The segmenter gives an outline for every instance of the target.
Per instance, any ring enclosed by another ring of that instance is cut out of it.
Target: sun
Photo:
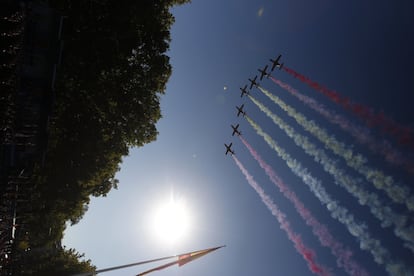
[[[190,224],[190,217],[188,209],[184,200],[178,200],[171,198],[167,202],[160,204],[156,210],[153,219],[153,230],[157,237],[161,242],[165,242],[173,244],[181,240],[189,234]]]

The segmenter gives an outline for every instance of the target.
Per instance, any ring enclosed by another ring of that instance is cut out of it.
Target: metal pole
[[[94,272],[89,272],[77,274],[71,275],[74,276],[95,276],[96,274],[114,270],[120,269],[128,267],[140,265],[153,262],[169,259],[178,257],[176,255],[172,256],[155,259],[139,262],[129,264],[118,266],[108,268],[97,270]]]

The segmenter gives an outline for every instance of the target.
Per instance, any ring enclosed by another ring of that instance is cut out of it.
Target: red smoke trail
[[[411,128],[400,125],[382,112],[376,113],[370,108],[361,104],[352,102],[349,98],[341,96],[340,94],[327,88],[291,69],[286,66],[282,68],[288,73],[297,78],[319,92],[326,96],[334,102],[342,106],[346,109],[349,110],[359,117],[370,127],[379,127],[382,131],[395,137],[400,144],[404,144],[413,147],[413,131]]]
[[[317,112],[323,116],[332,123],[340,126],[344,130],[351,134],[359,143],[367,145],[372,152],[383,155],[388,162],[395,165],[404,167],[407,172],[414,174],[414,163],[409,159],[404,157],[403,154],[393,147],[389,142],[384,140],[378,141],[371,135],[368,129],[364,127],[357,126],[344,117],[334,112],[327,109],[324,105],[319,103],[314,99],[300,93],[289,85],[271,76],[270,77],[271,80]]]
[[[258,193],[262,200],[271,212],[276,218],[280,224],[281,229],[282,229],[287,233],[288,237],[294,244],[296,249],[302,256],[307,262],[309,268],[313,273],[318,275],[329,276],[331,275],[330,271],[321,265],[317,263],[315,259],[316,255],[314,251],[306,246],[303,242],[299,234],[294,233],[290,226],[290,223],[288,222],[284,213],[282,213],[276,205],[253,178],[247,170],[237,158],[234,154],[232,156],[234,160],[246,178],[251,187]]]
[[[254,158],[258,161],[259,165],[263,168],[270,179],[279,189],[281,193],[293,203],[300,216],[305,220],[308,225],[312,227],[313,232],[318,238],[321,244],[326,247],[329,247],[332,253],[337,259],[338,266],[343,267],[348,274],[357,276],[368,275],[364,268],[363,268],[351,258],[353,253],[349,250],[345,249],[343,245],[334,238],[326,227],[318,221],[304,205],[296,195],[280,178],[275,172],[261,157],[243,137],[238,136]]]

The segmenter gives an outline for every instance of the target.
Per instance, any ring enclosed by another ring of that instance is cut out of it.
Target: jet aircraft
[[[230,145],[224,144],[226,148],[226,154],[225,152],[226,156],[230,151],[231,155],[234,155],[235,154],[233,150],[231,149],[232,143],[228,144]]]
[[[276,68],[274,67],[278,67],[280,71],[281,68],[282,70],[282,68],[284,64],[285,63],[280,63],[279,61],[281,57],[281,55],[279,55],[275,60],[271,59],[269,60],[272,62],[272,66],[271,71],[272,71]]]
[[[257,87],[258,87],[258,83],[256,82],[257,76],[257,74],[252,81],[249,77],[248,81],[249,80],[251,84],[250,85],[250,89],[252,89],[253,85]]]
[[[266,65],[263,69],[259,69],[257,70],[261,73],[260,78],[260,80],[262,80],[264,76],[269,77],[270,75],[270,73],[266,72],[266,71],[268,67],[268,65]]]
[[[245,85],[244,88],[240,88],[241,92],[241,97],[243,97],[243,95],[246,95],[244,94],[249,95],[249,91],[245,90],[247,89],[247,85]]]
[[[244,117],[246,114],[246,113],[243,109],[244,105],[243,103],[240,107],[236,106],[237,111],[238,109],[237,116],[238,118],[240,114],[243,114]]]
[[[241,134],[242,133],[238,130],[239,124],[238,124],[235,126],[231,125],[231,126],[233,130],[232,136],[234,136],[234,134],[237,134],[239,137]]]

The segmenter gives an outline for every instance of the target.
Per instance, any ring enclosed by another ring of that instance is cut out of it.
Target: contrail
[[[414,196],[410,196],[409,188],[404,186],[401,184],[397,185],[392,177],[386,175],[381,171],[372,168],[366,165],[365,166],[366,160],[361,154],[354,153],[352,149],[347,148],[343,143],[338,141],[334,136],[328,134],[326,130],[320,127],[313,121],[308,120],[305,116],[298,112],[293,108],[285,103],[278,97],[270,93],[270,92],[259,86],[259,89],[290,116],[294,118],[298,124],[317,138],[328,148],[332,150],[336,154],[344,158],[348,166],[354,169],[361,174],[364,175],[367,180],[374,184],[377,189],[384,190],[393,201],[401,204],[405,204],[410,211],[414,211]]]
[[[322,165],[323,169],[334,177],[335,183],[344,188],[351,194],[358,199],[361,205],[367,205],[374,216],[381,221],[381,225],[384,227],[395,226],[394,231],[395,235],[405,241],[404,246],[408,248],[414,252],[414,227],[406,227],[408,219],[406,216],[397,214],[379,198],[377,194],[365,190],[359,181],[347,174],[342,169],[338,168],[335,161],[328,156],[324,150],[319,148],[314,144],[310,142],[308,138],[298,133],[290,126],[278,116],[270,111],[267,107],[249,94],[248,96],[256,106],[270,118],[281,129],[294,141],[296,145],[302,148],[306,153],[314,158],[314,160]]]
[[[376,113],[370,108],[361,104],[358,104],[351,101],[346,97],[341,96],[340,94],[334,91],[330,90],[314,81],[289,68],[285,66],[283,68],[286,72],[305,83],[317,91],[328,97],[332,101],[342,106],[346,109],[349,110],[359,117],[369,126],[376,126],[380,127],[382,131],[388,133],[393,136],[397,139],[399,143],[409,145],[411,148],[413,145],[413,129],[401,125],[385,115],[384,112]]]
[[[287,219],[285,214],[280,211],[278,207],[273,201],[264,191],[254,179],[252,176],[234,154],[232,156],[234,160],[246,178],[251,187],[258,193],[264,203],[276,218],[280,224],[281,229],[282,229],[287,233],[288,237],[294,244],[296,249],[302,256],[307,262],[309,268],[314,274],[326,276],[331,275],[330,271],[328,269],[317,263],[316,259],[316,255],[314,251],[306,246],[299,235],[293,232]]]
[[[241,140],[254,158],[258,161],[259,165],[263,168],[270,179],[279,189],[282,194],[293,203],[297,211],[307,224],[312,227],[312,230],[315,236],[317,236],[321,244],[326,247],[330,248],[331,252],[337,259],[337,263],[339,267],[343,267],[349,275],[357,276],[368,275],[365,269],[352,259],[353,254],[351,250],[345,249],[343,245],[333,237],[327,227],[319,222],[304,205],[297,196],[280,178],[275,172],[261,157],[243,137],[239,136]]]
[[[409,159],[404,157],[403,154],[396,149],[387,141],[377,141],[367,128],[358,126],[339,114],[326,108],[323,104],[319,103],[314,99],[300,93],[289,85],[271,76],[270,79],[284,89],[308,106],[320,114],[331,123],[337,125],[352,136],[361,144],[365,145],[374,153],[381,154],[388,163],[398,166],[402,166],[408,173],[414,174],[414,163]]]
[[[391,259],[391,255],[389,251],[381,245],[380,241],[371,237],[366,225],[356,222],[353,215],[345,208],[339,205],[339,203],[331,198],[331,197],[326,191],[319,180],[311,175],[306,168],[303,167],[300,162],[294,159],[282,148],[249,117],[245,116],[246,119],[252,127],[256,130],[257,134],[263,137],[268,144],[286,163],[293,173],[300,177],[305,184],[306,184],[319,200],[330,211],[331,216],[346,226],[350,234],[354,236],[358,240],[361,249],[369,251],[374,258],[374,261],[379,264],[383,264],[387,272],[391,275],[399,276],[404,275],[412,275],[411,270],[407,268],[404,264]]]

